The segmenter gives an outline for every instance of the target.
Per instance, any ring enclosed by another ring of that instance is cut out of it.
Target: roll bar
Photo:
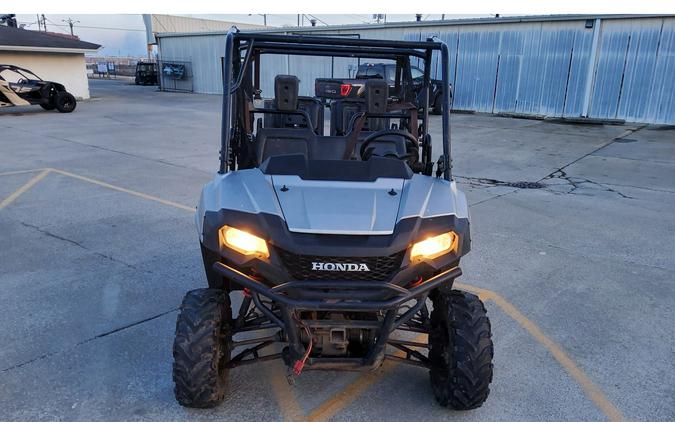
[[[226,35],[225,50],[222,73],[223,79],[220,161],[219,174],[227,173],[230,156],[230,143],[233,131],[232,122],[234,115],[232,96],[241,85],[244,76],[253,55],[266,54],[309,55],[314,56],[395,59],[403,56],[417,57],[425,61],[424,82],[426,92],[424,120],[427,128],[430,85],[430,65],[433,52],[440,51],[443,88],[442,92],[444,104],[449,106],[442,108],[444,180],[452,180],[451,166],[450,109],[451,94],[450,87],[449,51],[447,45],[437,37],[431,38],[426,41],[396,41],[354,38],[322,37],[299,35],[285,35],[262,33],[244,33],[233,27]],[[239,73],[234,77],[235,63]],[[246,53],[242,61],[241,55],[244,49]]]

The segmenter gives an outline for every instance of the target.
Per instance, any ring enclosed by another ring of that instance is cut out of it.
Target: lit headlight
[[[229,226],[223,226],[219,232],[221,243],[230,248],[244,255],[256,255],[265,257],[269,257],[269,252],[265,240],[249,233]]]
[[[457,238],[454,232],[447,232],[416,243],[412,247],[410,256],[411,260],[418,259],[431,259],[447,253],[453,249]]]

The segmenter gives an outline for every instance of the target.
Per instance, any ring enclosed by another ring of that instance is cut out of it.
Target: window
[[[422,79],[424,75],[422,71],[418,68],[416,67],[412,67],[411,70],[413,80],[420,79]]]

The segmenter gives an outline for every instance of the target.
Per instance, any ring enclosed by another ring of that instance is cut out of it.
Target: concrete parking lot
[[[610,126],[569,124],[479,115],[452,115],[454,171],[471,204],[473,249],[464,261],[460,287],[480,294],[487,303],[495,341],[494,379],[487,403],[471,412],[451,412],[435,404],[425,369],[388,363],[375,373],[304,372],[294,387],[287,384],[279,361],[233,369],[230,395],[218,409],[186,410],[174,402],[171,377],[171,348],[177,308],[185,291],[206,285],[192,213],[202,186],[216,172],[220,114],[218,96],[158,92],[152,87],[137,87],[121,81],[91,81],[92,99],[81,103],[73,114],[46,112],[39,107],[0,109],[0,421],[89,420],[440,420],[474,421],[573,420],[674,420],[675,409],[675,129],[632,124]],[[526,189],[510,186],[515,182],[543,182],[543,189]],[[431,126],[438,133],[439,118]]]

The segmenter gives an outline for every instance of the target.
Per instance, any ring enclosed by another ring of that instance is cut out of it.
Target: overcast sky
[[[71,17],[73,21],[79,21],[74,24],[74,34],[78,36],[83,40],[100,44],[104,47],[98,53],[102,55],[125,56],[146,56],[145,28],[141,15],[66,15],[46,14],[48,31],[70,33],[69,24],[63,21]],[[360,24],[373,22],[372,15],[362,14],[324,15],[314,15],[319,21],[316,25],[331,24]],[[184,15],[202,18],[246,23],[263,24],[263,16],[255,15]],[[267,26],[297,25],[297,15],[287,15],[267,14]],[[17,14],[18,24],[25,24],[27,29],[37,30],[37,15]],[[387,21],[413,21],[416,16],[412,15],[387,15]],[[453,15],[447,14],[445,19],[464,17],[488,16],[490,15]],[[441,19],[440,15],[423,15],[423,20]],[[310,24],[305,18],[305,26]]]

